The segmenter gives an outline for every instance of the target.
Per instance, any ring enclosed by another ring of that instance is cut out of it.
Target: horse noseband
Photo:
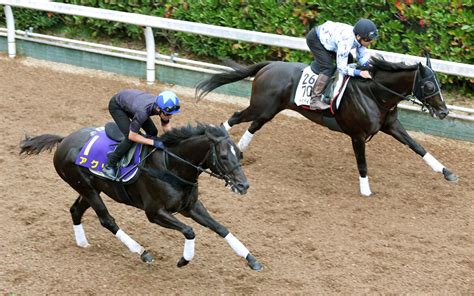
[[[215,168],[218,176],[226,181],[226,185],[235,183],[231,180],[230,174],[242,165],[239,163],[231,168],[231,169],[227,171],[220,161],[218,157],[217,156],[217,150],[216,146],[220,143],[228,138],[229,137],[221,137],[217,142],[213,143],[212,147],[210,150],[210,159],[212,164]]]

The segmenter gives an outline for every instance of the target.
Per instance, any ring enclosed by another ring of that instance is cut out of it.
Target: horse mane
[[[381,55],[371,56],[368,69],[373,72],[380,71],[391,72],[408,71],[412,71],[417,69],[418,68],[418,64],[406,64],[403,62],[399,62],[397,63],[386,61]]]
[[[206,131],[216,137],[221,137],[226,136],[226,132],[222,129],[213,125],[210,125],[198,122],[195,127],[188,123],[188,124],[182,127],[174,128],[160,137],[158,138],[163,142],[165,146],[169,147],[178,145],[182,141],[195,136],[204,135]]]

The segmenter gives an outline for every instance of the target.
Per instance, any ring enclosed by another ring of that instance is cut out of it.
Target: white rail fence
[[[8,45],[8,53],[10,57],[15,57],[16,53],[15,39],[19,39],[71,48],[137,60],[146,61],[147,84],[153,84],[155,79],[155,64],[162,65],[209,73],[215,73],[227,67],[179,58],[175,56],[167,56],[156,53],[152,28],[156,28],[197,34],[221,38],[300,50],[309,51],[304,38],[295,37],[244,30],[164,18],[76,5],[44,1],[20,0],[0,0],[0,5],[5,5],[4,9],[7,22],[7,30],[0,28],[0,35],[7,35]],[[145,27],[144,31],[146,43],[146,52],[57,37],[38,34],[32,32],[15,30],[14,19],[11,6],[71,15],[87,17],[136,25]],[[435,71],[452,75],[474,78],[474,65],[431,59],[432,66]],[[406,62],[410,63],[423,62],[426,58],[374,50],[369,50],[383,56],[386,60],[394,62]],[[448,105],[449,110],[461,112],[465,114],[450,113],[450,117],[474,121],[474,109]],[[406,105],[399,105],[405,109],[414,109],[414,107]]]

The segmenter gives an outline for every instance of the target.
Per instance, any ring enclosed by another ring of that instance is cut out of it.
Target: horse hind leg
[[[75,188],[81,195],[76,202],[71,208],[71,215],[72,213],[74,223],[80,222],[80,218],[85,211],[90,205],[97,215],[102,226],[114,234],[122,243],[126,245],[131,252],[139,254],[143,262],[150,263],[155,259],[139,244],[124,232],[116,223],[114,218],[109,213],[99,194],[96,190],[90,188],[86,188]],[[85,206],[87,202],[88,206]]]
[[[90,246],[86,237],[81,221],[84,213],[90,206],[88,202],[80,195],[71,207],[70,210],[73,222],[73,228],[77,246],[85,248]]]
[[[252,120],[254,120],[249,116],[251,113],[251,106],[248,107],[242,111],[238,111],[234,112],[232,116],[226,121],[222,123],[222,124],[226,130],[227,131],[229,131],[233,126],[244,122],[248,122]]]
[[[274,116],[274,115],[266,117],[261,117],[253,121],[248,129],[244,134],[239,141],[237,145],[239,149],[243,152],[247,149],[255,133],[262,128],[264,124],[271,120]]]
[[[237,145],[243,153],[248,147],[255,133],[262,128],[264,124],[271,120],[277,112],[270,112],[267,109],[265,113],[258,110],[252,108],[252,106],[250,106],[242,111],[235,112],[230,119],[222,124],[228,132],[232,126],[245,122],[249,122],[252,121],[251,125],[241,138]]]

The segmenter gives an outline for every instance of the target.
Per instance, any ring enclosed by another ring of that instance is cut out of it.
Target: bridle
[[[375,80],[372,80],[376,85],[390,93],[399,97],[403,100],[405,100],[422,107],[422,111],[428,108],[427,99],[428,99],[436,95],[440,94],[440,87],[435,75],[434,71],[430,68],[429,69],[431,74],[421,79],[420,71],[421,63],[415,73],[413,83],[412,90],[410,94],[406,96],[390,89],[379,82]],[[433,83],[434,87],[433,91],[429,93],[425,93],[425,86],[429,83]]]
[[[166,156],[170,156],[192,167],[198,171],[208,174],[212,177],[214,177],[218,179],[225,180],[225,186],[230,185],[232,186],[237,185],[230,176],[233,172],[241,166],[239,162],[230,169],[226,170],[219,157],[217,157],[217,147],[222,141],[230,139],[228,136],[219,137],[216,139],[208,135],[207,135],[209,139],[213,142],[211,147],[202,161],[197,165],[196,165],[176,154],[166,149],[162,150]],[[145,170],[142,165],[147,158],[157,150],[157,148],[153,148],[152,150],[127,172],[121,177],[119,179],[126,175],[133,169],[138,166],[140,168]],[[216,174],[209,169],[204,169],[203,166],[209,159],[217,172]],[[192,183],[185,180],[173,174],[172,175],[186,183]]]
[[[220,143],[229,139],[229,136],[220,137],[213,143],[211,148],[206,155],[204,159],[200,164],[200,166],[205,163],[209,160],[211,161],[211,165],[214,167],[218,174],[212,172],[202,171],[207,173],[216,178],[225,180],[226,184],[235,185],[230,176],[236,169],[241,168],[241,164],[238,162],[227,171],[221,160],[217,155],[217,147]]]
[[[219,179],[225,180],[225,185],[236,185],[230,176],[235,170],[242,166],[239,162],[227,171],[225,167],[222,163],[221,160],[217,155],[217,146],[222,142],[229,139],[229,136],[221,137],[217,138],[216,140],[208,136],[212,140],[212,145],[203,160],[197,165],[196,165],[185,159],[166,149],[162,151],[166,154],[192,167],[198,171],[208,174],[212,177]],[[215,173],[209,169],[204,169],[203,165],[209,161],[210,160],[211,164],[218,173]],[[157,149],[154,148],[148,156]]]

